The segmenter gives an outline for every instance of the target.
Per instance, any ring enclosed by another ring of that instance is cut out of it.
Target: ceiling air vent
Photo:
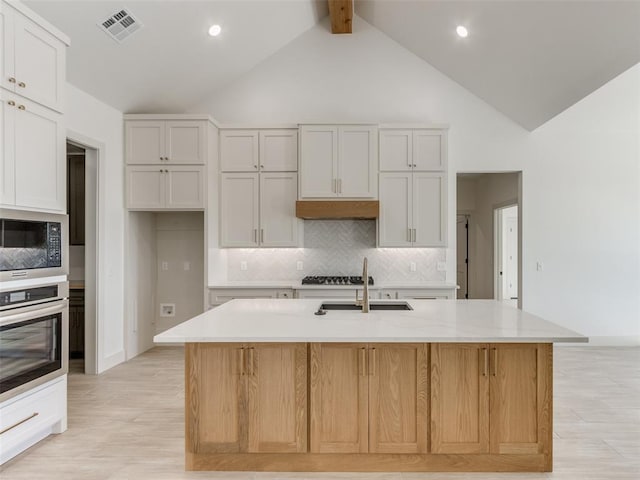
[[[112,38],[119,43],[121,43],[128,37],[138,30],[143,26],[129,11],[122,9],[115,13],[105,20],[98,23],[99,27]]]

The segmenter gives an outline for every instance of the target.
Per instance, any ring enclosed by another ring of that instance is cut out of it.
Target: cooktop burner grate
[[[362,276],[307,276],[302,279],[302,285],[362,285],[364,284]],[[368,276],[368,285],[374,285],[374,281],[372,276]]]

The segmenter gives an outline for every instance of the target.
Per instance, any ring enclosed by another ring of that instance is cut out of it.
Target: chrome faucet
[[[363,261],[363,275],[362,273],[363,281],[363,297],[361,301],[358,297],[358,290],[356,290],[356,305],[362,306],[362,313],[369,313],[369,306],[368,283],[368,262],[366,256]]]

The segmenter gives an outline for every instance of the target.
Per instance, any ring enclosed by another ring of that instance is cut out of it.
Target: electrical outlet
[[[191,267],[191,265],[189,261],[185,261],[184,263],[183,261],[183,267],[184,271],[189,271]]]
[[[174,317],[175,315],[175,304],[170,304],[166,303],[168,304],[160,304],[160,316],[163,317]]]
[[[168,271],[169,269],[169,265],[167,261],[162,261],[161,264],[161,269],[164,271]]]
[[[412,272],[416,272],[417,269],[416,262],[410,262],[410,271]]]
[[[303,269],[303,262],[301,261],[297,261],[296,264],[296,268],[298,271],[302,271]]]
[[[240,270],[242,271],[246,271],[247,269],[247,262],[245,261],[241,261],[240,264]]]
[[[446,271],[446,262],[437,262],[437,271],[444,272],[442,271]]]

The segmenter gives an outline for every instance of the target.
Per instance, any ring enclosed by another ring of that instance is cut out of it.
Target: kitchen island
[[[376,310],[366,314],[355,311],[330,310],[324,315],[316,315],[320,300],[261,299],[257,300],[233,300],[154,337],[157,343],[185,343],[185,376],[186,470],[313,471],[552,471],[552,342],[587,342],[586,337],[509,306],[488,300],[411,300],[409,311]]]

